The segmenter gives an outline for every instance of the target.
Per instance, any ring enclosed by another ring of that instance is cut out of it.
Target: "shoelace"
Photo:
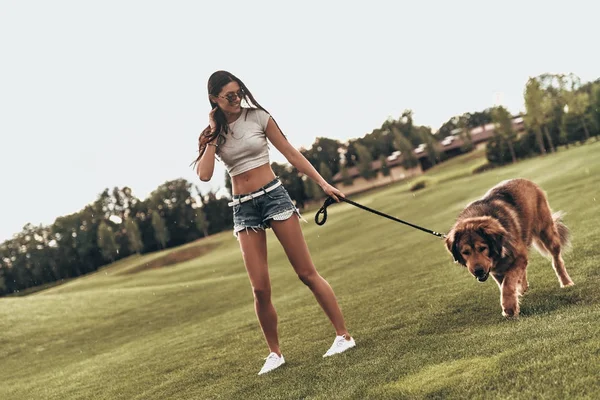
[[[343,336],[341,339],[335,341],[333,345],[332,344],[331,348],[326,352],[329,353],[334,350],[334,348],[342,346],[346,340]]]
[[[280,357],[276,355],[278,354],[273,353],[272,352],[269,356],[264,359],[264,360],[268,360],[277,361],[279,358]]]

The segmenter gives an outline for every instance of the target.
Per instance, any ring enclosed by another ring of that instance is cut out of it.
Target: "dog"
[[[561,253],[569,243],[569,230],[561,220],[563,212],[552,213],[545,192],[534,182],[524,179],[512,179],[500,183],[489,190],[482,198],[467,205],[457,218],[455,223],[445,238],[445,244],[455,261],[465,267],[480,282],[485,282],[490,275],[496,280],[501,293],[502,316],[509,318],[518,316],[520,311],[519,299],[528,289],[526,270],[528,263],[528,251],[532,244],[544,256],[551,256],[553,267],[561,287],[566,287],[574,284],[566,270]]]

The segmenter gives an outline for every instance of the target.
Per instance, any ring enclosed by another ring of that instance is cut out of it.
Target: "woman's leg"
[[[277,316],[276,311],[271,301],[271,289],[268,271],[267,258],[266,235],[264,230],[256,230],[249,229],[238,232],[238,237],[243,258],[245,265],[252,287],[254,298],[255,311],[268,346],[271,352],[281,355],[278,339],[277,326]]]
[[[308,286],[314,295],[333,325],[338,336],[344,336],[348,340],[351,338],[346,328],[343,316],[332,288],[325,279],[318,274],[313,263],[299,223],[299,219],[295,214],[291,217],[283,221],[271,221],[271,226],[275,234],[282,245],[290,262],[301,281]]]

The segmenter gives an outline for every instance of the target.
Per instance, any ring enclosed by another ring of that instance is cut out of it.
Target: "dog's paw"
[[[515,319],[518,317],[519,311],[517,308],[504,308],[502,312],[502,316],[508,319]]]
[[[574,286],[574,282],[570,281],[569,281],[565,283],[561,283],[561,288],[569,287]]]

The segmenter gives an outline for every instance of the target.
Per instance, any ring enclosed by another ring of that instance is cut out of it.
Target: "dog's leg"
[[[522,295],[526,293],[528,289],[528,285],[526,268],[524,268],[520,277],[518,289],[518,295]]]
[[[498,285],[498,286],[501,291],[502,287],[502,283],[505,275],[501,274],[492,273],[492,276]]]
[[[552,265],[559,281],[561,287],[572,286],[574,285],[565,267],[561,252],[561,239],[554,225],[544,228],[540,234],[540,240],[552,256]]]
[[[574,284],[567,272],[561,254],[562,247],[568,243],[569,239],[569,229],[562,221],[562,212],[552,214],[549,204],[545,196],[538,206],[538,220],[542,223],[539,227],[539,239],[545,248],[552,256],[552,265],[559,281],[561,287],[571,286]]]
[[[520,311],[518,295],[519,284],[522,279],[523,273],[527,265],[527,258],[523,256],[519,256],[510,270],[505,273],[501,286],[501,297],[502,315],[505,317],[517,317]]]

